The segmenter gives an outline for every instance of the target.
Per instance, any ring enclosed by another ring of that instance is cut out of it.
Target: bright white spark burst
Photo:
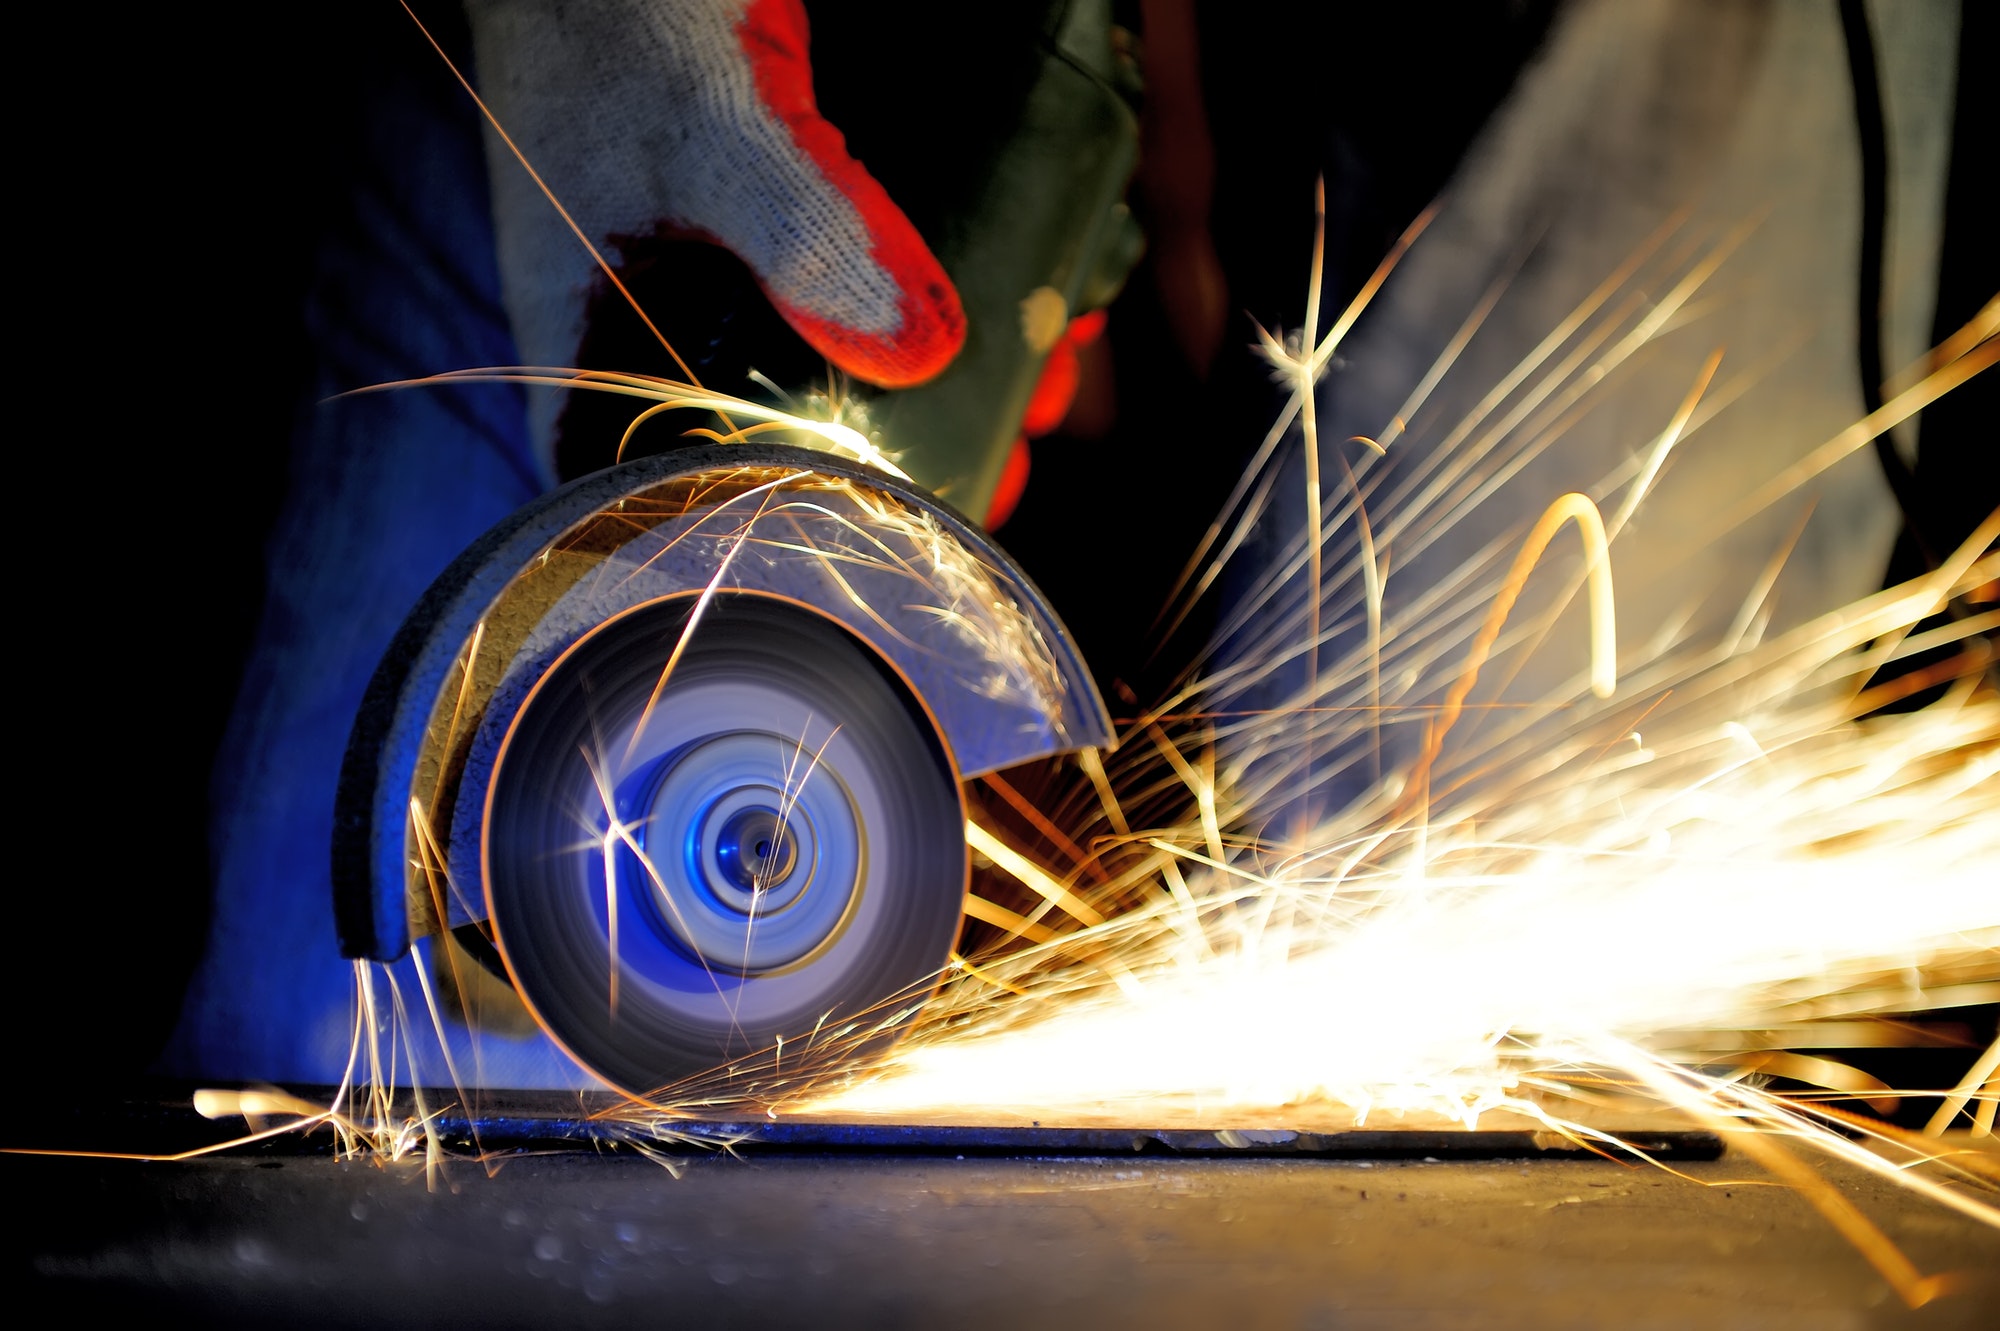
[[[1509,621],[1504,611],[1537,561],[1496,545],[1399,609],[1384,605],[1378,549],[1420,547],[1548,438],[1550,414],[1512,431],[1464,420],[1397,490],[1367,454],[1332,491],[1318,543],[1299,537],[1223,623],[1249,650],[1189,681],[1110,761],[1120,793],[1181,781],[1185,814],[1126,834],[1117,815],[1065,829],[1081,844],[1151,851],[1152,903],[981,965],[943,995],[881,1076],[800,1107],[817,1114],[1149,1113],[1173,1097],[1221,1112],[1333,1102],[1359,1118],[1414,1112],[1466,1121],[1502,1107],[1543,1118],[1574,1075],[1604,1071],[1712,1119],[1813,1133],[1809,1119],[1737,1081],[1762,1066],[1811,1071],[1835,1089],[1889,1089],[1825,1059],[1778,1062],[1749,1033],[1797,1019],[1813,999],[1873,985],[1893,993],[1852,1011],[1923,1011],[1940,975],[2000,979],[2000,702],[1984,679],[1998,514],[1936,573],[1763,641],[1780,551],[1720,641],[1626,646],[1614,693],[1607,635],[1599,631],[1591,670],[1533,708],[1451,720],[1478,665],[1533,651],[1588,578],[1558,543],[1534,581],[1568,589]],[[1686,261],[1661,302],[1613,307],[1614,282],[1520,369],[1516,398],[1568,409],[1655,335],[1718,267],[1725,245]],[[1311,390],[1353,311],[1325,339],[1266,337],[1264,351],[1294,395],[1206,544],[1226,557],[1280,498],[1264,469],[1295,419],[1318,452]],[[1761,501],[1779,498],[1995,358],[1996,301],[1923,384],[1788,471]],[[1946,698],[1916,713],[1866,716],[1888,696],[1864,691],[1883,662],[1955,643]],[[1713,359],[1669,426],[1598,494],[1624,493],[1607,527],[1611,550],[1667,454],[1700,420]],[[1306,789],[1329,791],[1367,786],[1303,833],[1279,829]],[[1997,1092],[1988,1056],[1957,1103],[1989,1131]],[[1422,745],[1383,739],[1383,703],[1430,727]],[[1273,715],[1250,706],[1285,668],[1307,676]],[[1917,621],[1970,596],[1974,613],[1914,638]],[[1185,579],[1196,594],[1215,580],[1214,560]],[[1434,375],[1383,436],[1403,431]],[[1369,511],[1377,487],[1406,498]],[[1566,356],[1567,344],[1605,348],[1595,357]]]
[[[1410,1110],[1473,1121],[1489,1108],[1526,1107],[1523,1090],[1562,1070],[1621,1067],[1636,1047],[1696,1053],[1709,1032],[1773,1024],[1789,1006],[1876,972],[1904,973],[2000,946],[1992,866],[2000,861],[2000,819],[1994,819],[2000,706],[1988,698],[1864,727],[1756,740],[1743,728],[1668,741],[1684,752],[1666,757],[1630,744],[1600,765],[1597,788],[1495,811],[1503,836],[1489,840],[1433,823],[1427,847],[1393,836],[1342,875],[1335,861],[1367,846],[1334,824],[1322,829],[1326,852],[1257,878],[1196,863],[1186,877],[1198,907],[1168,905],[1100,927],[1138,983],[1062,975],[1041,1014],[905,1046],[891,1075],[815,1108],[822,1112],[1121,1105],[1135,1112],[1160,1095],[1197,1096],[1213,1107],[1278,1106],[1328,1098],[1366,1115]],[[1673,784],[1649,785],[1647,767],[1673,762]],[[1505,836],[1507,824],[1540,824],[1530,839]],[[1910,1009],[1927,1006],[1920,987],[1902,997]]]

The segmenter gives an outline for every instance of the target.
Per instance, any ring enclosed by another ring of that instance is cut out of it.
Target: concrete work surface
[[[663,1164],[611,1149],[516,1155],[487,1168],[459,1159],[430,1187],[420,1163],[385,1164],[296,1155],[159,1164],[21,1156],[0,1158],[12,1229],[11,1277],[31,1287],[12,1305],[40,1325],[89,1313],[144,1313],[150,1325],[189,1314],[203,1324],[561,1326],[1289,1327],[1996,1327],[2000,1317],[2000,1233],[1868,1176],[1828,1174],[1926,1272],[1957,1271],[1954,1291],[1913,1313],[1800,1196],[1766,1184],[1741,1156],[1680,1166],[1705,1187],[1654,1168],[1591,1160],[1400,1161],[955,1158],[848,1155],[681,1156]]]

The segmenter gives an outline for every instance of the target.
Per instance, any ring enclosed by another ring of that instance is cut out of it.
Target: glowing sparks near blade
[[[801,1084],[793,1109],[818,1115],[1026,1116],[1142,1122],[1167,1114],[1342,1113],[1353,1123],[1511,1113],[1602,1141],[1583,1121],[1610,1093],[1665,1106],[1758,1143],[1752,1155],[1810,1195],[1812,1174],[1779,1143],[1802,1144],[1897,1179],[1984,1223],[2000,1225],[1991,1195],[1939,1186],[1929,1172],[1953,1166],[1897,1129],[1865,1129],[1865,1150],[1836,1106],[1759,1089],[1772,1074],[1885,1107],[1899,1091],[1833,1058],[1789,1051],[1823,1011],[1920,1011],[2000,977],[2000,699],[1985,679],[2000,512],[1932,573],[1766,639],[1769,597],[1805,518],[1758,576],[1721,640],[1617,648],[1610,547],[1647,498],[1669,454],[1741,388],[1710,391],[1722,354],[1710,355],[1674,416],[1636,461],[1593,493],[1626,492],[1608,525],[1586,493],[1558,496],[1529,529],[1396,609],[1384,607],[1384,546],[1418,549],[1491,494],[1712,276],[1743,230],[1696,259],[1650,308],[1619,296],[1671,224],[1396,487],[1368,503],[1374,453],[1346,472],[1348,499],[1324,529],[1311,502],[1305,531],[1221,628],[1254,646],[1189,682],[1145,718],[1112,760],[1082,754],[1059,845],[1090,846],[1093,868],[1137,893],[1099,925],[965,949],[972,981],[946,988],[878,1078],[828,1093]],[[1540,704],[1488,715],[1473,698],[1484,665],[1535,650],[1554,616],[1510,630],[1510,613],[1561,527],[1576,525],[1590,624],[1589,671]],[[1722,517],[1724,525],[1786,493],[1997,358],[1989,331],[1948,342],[1891,404],[1783,470]],[[1913,1307],[1939,1291],[1843,1198],[1811,1198]],[[1300,420],[1313,490],[1315,354],[1267,334],[1263,351],[1296,390],[1255,464]],[[1998,1045],[1948,1095],[1933,1126],[1992,1131]],[[967,835],[1008,875],[1048,899],[1063,881],[975,824]],[[1348,789],[1304,836],[1270,827],[1300,790]],[[1305,686],[1288,708],[1243,706],[1286,659],[1305,664]],[[1422,722],[1427,738],[1391,765],[1367,739],[1384,718]],[[1870,683],[1891,661],[1954,647],[1957,653],[1905,680]],[[1942,685],[1944,697],[1916,712],[1875,715],[1884,702]],[[1256,493],[1237,530],[1269,512],[1248,476],[1228,505]],[[1401,415],[1385,436],[1403,451],[1425,447]],[[1237,546],[1219,519],[1203,546],[1225,560]],[[1971,606],[1941,628],[1911,629],[1949,603]],[[1365,754],[1385,765],[1362,784],[1345,775]],[[1355,647],[1321,627],[1360,623]],[[1198,593],[1215,579],[1191,568],[1180,583]],[[982,901],[972,917],[999,924],[1006,910]],[[1323,573],[1318,546],[1348,551]],[[1900,976],[1898,999],[1869,998]]]
[[[1047,901],[1087,926],[1103,924],[1104,917],[1077,898],[1058,882],[1021,854],[975,822],[968,821],[965,830],[968,844]]]
[[[457,371],[369,385],[342,396],[463,383],[503,383],[586,390],[638,399],[653,404],[637,414],[621,440],[617,455],[622,458],[639,426],[661,413],[684,410],[720,417],[731,427],[721,432],[701,425],[687,433],[722,443],[740,442],[772,431],[786,431],[797,443],[850,459],[901,481],[912,479],[872,439],[844,421],[810,417],[659,376],[534,366],[502,366]],[[743,416],[759,424],[737,428],[729,418]]]

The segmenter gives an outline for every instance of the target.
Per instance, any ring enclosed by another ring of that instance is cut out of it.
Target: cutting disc
[[[956,936],[967,871],[963,808],[952,763],[933,723],[895,672],[847,630],[818,612],[780,598],[733,592],[709,600],[678,596],[636,607],[585,635],[536,683],[500,750],[489,791],[482,847],[491,922],[513,981],[538,1021],[583,1064],[622,1090],[642,1095],[783,1040],[788,1050],[841,1041],[845,1056],[864,1046],[878,1006],[928,994]]]

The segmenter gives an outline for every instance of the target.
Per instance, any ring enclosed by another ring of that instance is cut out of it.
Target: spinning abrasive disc
[[[512,978],[538,1021],[582,1063],[616,1086],[641,1095],[729,1059],[840,1028],[882,1003],[928,992],[956,936],[967,869],[957,777],[931,722],[896,674],[848,631],[816,612],[779,598],[736,593],[716,596],[688,629],[695,598],[675,597],[629,610],[582,637],[536,684],[501,748],[488,796],[483,848],[490,917]]]

